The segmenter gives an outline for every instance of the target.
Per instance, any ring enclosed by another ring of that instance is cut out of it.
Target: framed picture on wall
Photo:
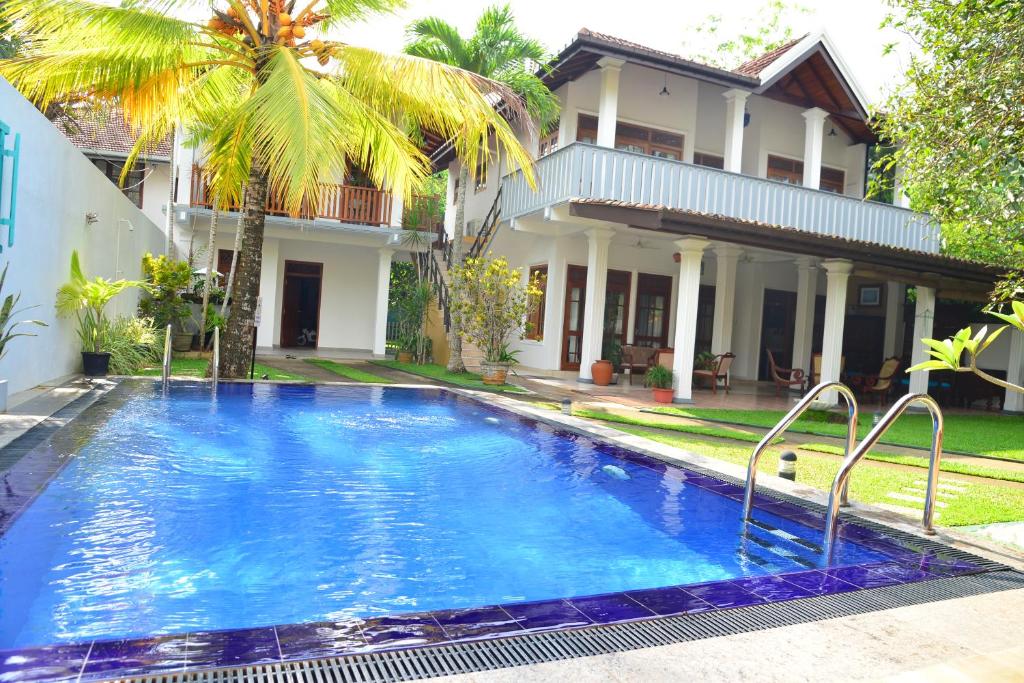
[[[867,307],[876,307],[881,305],[881,295],[882,285],[863,285],[859,287],[859,293],[858,302],[860,306]]]

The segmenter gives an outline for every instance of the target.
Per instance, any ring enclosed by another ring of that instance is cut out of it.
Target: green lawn
[[[208,363],[207,359],[201,358],[173,358],[171,362],[171,376],[204,377]],[[255,366],[254,378],[260,379],[265,373],[270,380],[289,381],[300,381],[309,382],[313,380],[305,376],[289,373],[258,363]],[[161,376],[162,369],[159,365],[142,369],[136,374],[148,376]]]
[[[944,449],[949,451],[994,456],[1024,461],[1024,417],[978,413],[967,415],[945,415]],[[768,429],[775,425],[784,415],[784,411],[670,407],[666,406],[649,409],[653,412],[684,417],[713,420]],[[926,414],[905,414],[896,421],[882,439],[881,443],[926,448],[930,447],[931,431],[931,417]],[[837,414],[820,411],[809,411],[789,429],[801,433],[845,437],[845,423],[833,421]],[[871,429],[871,414],[862,414],[858,431],[860,439]]]
[[[355,382],[389,384],[393,383],[390,379],[359,369],[350,365],[345,364],[326,359],[305,359],[305,362],[316,366]]]
[[[575,416],[623,424],[661,429],[699,435],[724,438],[753,443],[760,442],[761,436],[749,431],[734,428],[704,425],[675,424],[647,419],[640,417],[626,416],[597,410],[585,409],[573,409],[573,415]],[[781,438],[776,442],[782,442]]]
[[[945,526],[960,526],[998,522],[1024,520],[1024,489],[956,480],[956,485],[966,490],[952,498],[941,494],[937,500],[947,503],[947,507],[937,509],[936,523]],[[862,461],[851,474],[850,493],[851,500],[874,504],[886,503],[921,509],[921,504],[890,498],[888,492],[899,492],[905,487],[921,488],[916,483],[924,480],[924,472],[908,471]],[[693,452],[743,466],[747,464],[750,454],[750,447],[725,445],[692,437],[656,431],[641,427],[622,426],[616,428],[622,431]],[[797,478],[799,482],[824,491],[828,490],[840,464],[839,458],[803,452],[798,459]],[[760,463],[760,471],[764,473],[777,472],[779,448],[774,448],[766,452]],[[950,481],[941,475],[939,481]]]
[[[492,386],[484,384],[480,375],[468,372],[459,374],[448,372],[445,367],[437,364],[424,364],[406,363],[389,360],[373,360],[372,363],[385,367],[406,372],[461,387],[478,390],[513,393],[528,393],[523,389],[513,385]]]

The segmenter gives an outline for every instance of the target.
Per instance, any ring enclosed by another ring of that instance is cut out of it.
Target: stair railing
[[[845,400],[848,412],[847,423],[847,436],[844,453],[848,458],[855,448],[858,419],[858,405],[853,391],[845,385],[836,381],[821,382],[809,391],[762,439],[753,450],[748,466],[742,516],[745,521],[751,518],[757,470],[760,458],[775,439],[795,422],[810,406],[817,397],[828,390],[836,390]],[[845,499],[845,487],[841,496]]]
[[[172,325],[168,323],[166,330],[162,364],[162,371],[161,375],[162,381],[162,388],[165,392],[168,387],[171,369],[172,331]]]
[[[502,192],[502,188],[499,186],[495,199],[490,208],[483,221],[482,226],[468,252],[468,256],[472,258],[477,258],[484,254],[493,238],[495,232],[500,219],[500,211]]]
[[[831,552],[837,530],[840,498],[839,491],[846,488],[853,468],[877,443],[893,423],[898,418],[913,404],[921,404],[927,408],[932,417],[932,439],[929,460],[929,469],[922,521],[923,530],[927,534],[934,534],[933,520],[939,468],[941,462],[944,427],[944,422],[941,409],[935,400],[926,394],[909,394],[900,398],[879,421],[865,437],[856,449],[848,453],[835,477],[830,492],[826,523],[824,548],[826,553]]]

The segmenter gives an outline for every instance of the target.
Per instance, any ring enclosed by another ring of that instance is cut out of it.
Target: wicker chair
[[[652,347],[647,347],[631,345],[625,345],[622,347],[621,364],[622,371],[629,370],[629,382],[632,386],[633,375],[637,374],[644,375],[649,367],[653,364],[657,349]]]
[[[781,389],[790,389],[795,387],[799,390],[803,389],[805,381],[805,371],[802,369],[795,369],[783,368],[777,365],[771,350],[766,350],[770,368],[770,374],[775,386],[776,396],[781,396]]]
[[[895,356],[886,359],[883,364],[877,375],[871,375],[864,378],[863,383],[862,390],[865,395],[869,396],[873,394],[878,396],[879,403],[879,407],[881,407],[891,392],[894,387],[895,383],[894,379],[898,371],[901,364],[901,360]]]
[[[713,394],[717,394],[717,387],[719,379],[723,381],[726,394],[729,394],[729,371],[735,355],[730,352],[716,356],[710,369],[700,369],[692,371],[695,380],[698,378],[710,380],[711,387]]]

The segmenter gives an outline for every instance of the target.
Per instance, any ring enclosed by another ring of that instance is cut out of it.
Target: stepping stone
[[[901,491],[915,495],[920,495],[923,499],[926,494],[926,488],[904,487]],[[959,492],[954,492],[938,489],[936,492],[937,496],[942,496],[955,499],[959,494]]]
[[[915,496],[907,494],[895,492],[887,492],[887,497],[899,500],[924,504],[925,500],[924,496]],[[936,499],[935,504],[936,507],[948,507],[947,503]]]
[[[920,509],[910,508],[888,503],[874,503],[875,506],[887,511],[919,521],[923,512]],[[938,520],[941,516],[941,512],[937,509],[934,513],[934,520]]]

